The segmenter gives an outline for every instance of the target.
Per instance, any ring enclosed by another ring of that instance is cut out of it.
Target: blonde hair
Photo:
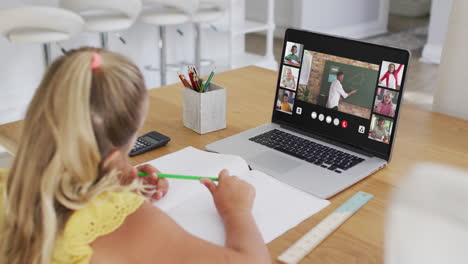
[[[101,49],[82,48],[70,52],[56,60],[49,68],[34,96],[26,114],[21,140],[10,172],[6,180],[5,204],[5,217],[1,232],[0,263],[19,264],[27,263],[38,264],[50,263],[56,240],[72,212],[83,207],[94,198],[105,191],[116,190],[136,190],[142,187],[134,182],[126,186],[120,182],[118,170],[106,171],[101,165],[102,161],[112,150],[127,145],[138,130],[143,114],[142,103],[146,97],[146,90],[141,72],[134,64],[124,57]],[[91,66],[94,51],[102,56],[102,65],[97,69],[92,71]]]
[[[390,96],[393,100],[394,96],[393,92],[389,91],[390,90],[385,90],[384,92],[384,96],[386,95],[390,95]]]

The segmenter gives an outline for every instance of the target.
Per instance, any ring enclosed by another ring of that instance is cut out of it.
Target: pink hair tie
[[[99,53],[95,52],[93,52],[93,55],[91,64],[91,68],[92,70],[96,70],[99,69],[102,63],[102,57]]]

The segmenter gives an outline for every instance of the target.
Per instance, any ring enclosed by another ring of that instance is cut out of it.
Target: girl
[[[18,264],[75,263],[255,263],[270,263],[269,253],[254,222],[251,212],[255,190],[248,184],[224,171],[220,172],[218,185],[207,179],[201,181],[211,193],[218,211],[225,224],[226,236],[226,247],[221,247],[199,239],[187,233],[163,212],[152,205],[142,194],[155,189],[159,191],[151,198],[160,199],[168,191],[167,181],[154,177],[143,182],[136,177],[137,169],[154,175],[159,171],[147,164],[135,169],[128,164],[127,156],[145,119],[148,105],[147,93],[142,75],[136,66],[122,56],[101,49],[84,48],[67,53],[50,66],[31,103],[25,118],[22,138],[11,169],[0,178],[0,263]]]
[[[375,107],[375,112],[388,116],[393,117],[395,113],[395,109],[394,105],[392,101],[393,97],[393,93],[391,91],[385,90],[383,98]]]
[[[286,71],[286,75],[283,79],[282,83],[283,87],[288,88],[294,90],[296,89],[296,84],[295,78],[293,74],[291,69],[289,68],[287,68]]]
[[[398,75],[403,66],[402,64],[399,64],[398,69],[395,70],[395,64],[392,63],[388,65],[388,70],[382,77],[379,81],[379,82],[382,86],[384,80],[386,81],[384,85],[385,87],[399,90],[400,88],[400,81]]]

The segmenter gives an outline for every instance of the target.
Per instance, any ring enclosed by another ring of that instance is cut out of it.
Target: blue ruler
[[[316,226],[309,231],[278,257],[281,262],[289,264],[293,264],[297,263],[324,240],[364,205],[373,198],[373,195],[365,192],[358,192],[339,207],[332,213],[324,219]]]

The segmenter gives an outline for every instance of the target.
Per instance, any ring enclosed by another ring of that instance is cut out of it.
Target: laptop
[[[272,110],[272,118],[271,122],[210,144],[206,146],[207,151],[238,155],[244,158],[252,168],[266,173],[287,184],[324,199],[331,197],[386,166],[391,159],[406,76],[411,54],[406,50],[295,29],[286,29],[283,51]]]

